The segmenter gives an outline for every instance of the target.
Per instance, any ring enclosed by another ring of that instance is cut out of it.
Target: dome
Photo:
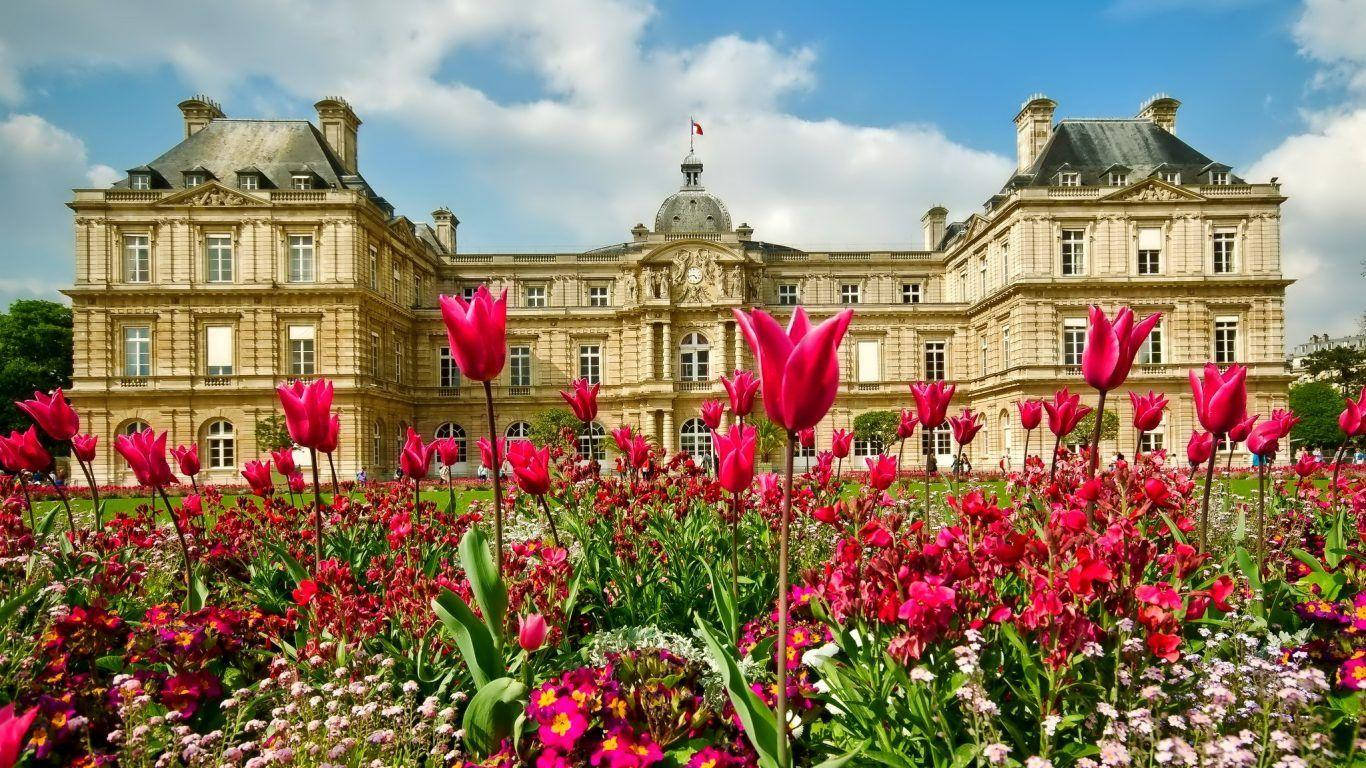
[[[700,184],[702,161],[691,151],[680,166],[684,176],[684,184],[679,191],[665,199],[656,215],[654,231],[658,233],[721,233],[733,231],[730,214],[721,200],[708,192]]]

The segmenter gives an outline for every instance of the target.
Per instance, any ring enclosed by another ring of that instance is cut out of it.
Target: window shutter
[[[209,326],[206,328],[207,346],[206,365],[211,368],[230,367],[233,361],[233,338],[231,326]]]
[[[1160,228],[1140,228],[1138,231],[1138,250],[1161,250],[1162,242],[1162,234]]]
[[[881,381],[880,370],[880,343],[875,340],[858,341],[857,348],[857,374],[859,383],[874,383]]]

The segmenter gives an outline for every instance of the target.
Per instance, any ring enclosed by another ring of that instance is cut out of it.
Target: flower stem
[[[739,518],[740,512],[739,493],[733,493],[731,499],[731,589],[732,603],[738,606],[738,564]]]
[[[1209,459],[1204,486],[1199,540],[1202,550],[1206,550],[1208,542],[1209,508],[1210,494],[1215,463],[1217,459],[1217,453],[1212,453]],[[1220,436],[1215,436],[1216,444]]]
[[[777,734],[776,760],[779,767],[788,765],[787,708],[788,585],[789,527],[791,513],[794,458],[797,436],[795,432],[789,431],[786,452],[786,469],[782,512],[779,535],[777,669],[778,685],[776,706]]]
[[[1098,467],[1099,461],[1099,444],[1101,439],[1104,411],[1107,394],[1107,390],[1100,390],[1096,412],[1096,424],[1093,432],[1092,447],[1088,472],[1088,479],[1093,478]]]
[[[538,498],[551,531],[554,544],[557,548],[561,546],[561,542],[558,534],[552,513],[547,500],[544,495],[540,495]]]
[[[1265,526],[1265,456],[1258,463],[1258,578],[1260,579],[1264,571],[1266,535]]]
[[[483,381],[486,400],[486,408],[489,431],[490,449],[494,466],[491,469],[493,489],[494,523],[495,530],[494,557],[501,577],[503,568],[503,519],[501,477],[501,459],[498,448],[498,438],[491,381]]]
[[[1334,465],[1331,481],[1331,501],[1330,510],[1335,512],[1337,508],[1338,496],[1338,483],[1339,475],[1342,459],[1347,447],[1347,441],[1344,442],[1335,453],[1333,461]]]
[[[155,490],[160,496],[167,510],[173,524],[182,551],[186,582],[186,593],[188,598],[192,590],[193,581],[191,559],[183,528],[177,515],[171,504],[167,495],[162,487],[154,486]]]
[[[314,547],[315,553],[314,575],[317,576],[323,556],[323,534],[322,511],[323,507],[320,488],[319,476],[316,458],[317,452],[315,448],[310,447],[311,464],[315,497],[314,533],[315,543]]]
[[[332,492],[334,499],[339,493],[339,485],[332,453],[330,452],[326,454],[329,464],[329,468],[332,481]]]
[[[64,506],[68,523],[69,531],[74,543],[76,528],[72,511],[68,497],[63,488],[59,479],[54,471],[51,476],[54,488]]]
[[[92,508],[94,515],[96,530],[102,529],[102,519],[99,494],[93,475],[93,471],[90,464],[78,458],[77,461],[80,466],[87,480],[92,500]]]
[[[1056,472],[1057,457],[1061,442],[1061,435],[1055,436],[1055,445],[1052,453],[1050,469],[1050,482],[1054,480]]]

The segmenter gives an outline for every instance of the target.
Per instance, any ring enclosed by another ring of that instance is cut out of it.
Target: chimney
[[[185,138],[189,137],[208,125],[213,119],[221,119],[226,117],[218,103],[203,94],[196,94],[195,96],[177,104],[183,115],[185,130]]]
[[[948,212],[946,208],[936,205],[927,211],[921,220],[924,234],[924,250],[933,251],[937,249],[944,236],[946,219]]]
[[[1018,172],[1023,173],[1031,167],[1051,135],[1053,114],[1058,104],[1041,93],[1037,93],[1026,99],[1014,120],[1017,130],[1017,152]]]
[[[353,174],[358,173],[357,156],[357,132],[361,122],[347,102],[339,97],[328,97],[321,100],[314,105],[317,111],[319,123],[324,137],[332,150],[341,160],[346,170]]]
[[[1168,132],[1175,135],[1176,115],[1180,102],[1164,93],[1154,95],[1141,106],[1137,118],[1149,120]]]
[[[437,239],[450,255],[456,253],[456,229],[460,222],[448,208],[442,207],[431,213],[435,226],[435,231]]]

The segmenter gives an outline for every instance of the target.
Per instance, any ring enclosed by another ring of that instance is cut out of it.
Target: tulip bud
[[[703,402],[700,409],[700,413],[702,421],[709,429],[714,430],[719,428],[724,414],[724,405],[718,400],[713,399]]]
[[[546,621],[541,614],[532,613],[519,618],[518,643],[521,648],[528,653],[532,653],[540,649],[544,645],[548,631]]]
[[[832,434],[831,453],[837,458],[846,458],[850,453],[854,436],[852,430],[836,429]]]
[[[750,371],[736,370],[731,378],[721,377],[721,381],[728,394],[732,413],[738,417],[744,417],[752,411],[755,397],[760,387],[760,381]]]

